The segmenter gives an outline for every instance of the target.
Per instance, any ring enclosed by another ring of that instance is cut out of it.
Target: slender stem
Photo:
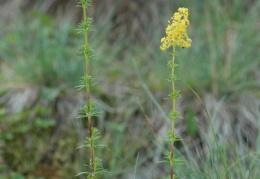
[[[89,85],[87,85],[86,96],[88,108],[89,109],[88,112],[87,117],[88,115],[88,122],[89,136],[90,138],[92,137],[92,133],[91,116],[91,111],[90,106],[91,108],[90,101],[90,90]],[[90,144],[90,154],[92,170],[92,178],[96,177],[95,176],[95,172],[94,159],[94,149],[92,141]],[[90,73],[89,68],[89,57],[87,53],[85,53],[86,65],[86,74],[88,77]],[[89,49],[88,48],[88,35],[86,30],[85,32],[85,50]],[[86,10],[84,7],[83,9],[84,23],[86,23],[87,19],[86,14]]]
[[[227,121],[229,122],[229,126],[232,136],[234,149],[236,158],[237,161],[236,161],[238,164],[238,168],[240,177],[244,178],[242,177],[244,177],[241,166],[241,162],[237,160],[239,159],[239,157],[237,149],[237,147],[234,134],[233,132],[233,128],[232,130],[230,119]]]
[[[172,78],[174,78],[174,74],[175,62],[175,47],[173,47],[173,52],[172,67]],[[174,141],[171,141],[171,160],[172,162],[174,158]],[[171,162],[171,179],[173,179],[174,175],[173,167],[173,163]],[[175,101],[176,101],[174,98],[172,108],[172,112],[174,113],[176,112],[175,105]],[[175,121],[172,121],[172,133],[174,136],[175,122]],[[175,93],[175,85],[173,80],[172,83],[172,92]]]
[[[209,119],[209,125],[210,123],[211,130],[213,134],[214,139],[217,149],[219,156],[221,160],[222,164],[224,167],[225,172],[222,174],[225,175],[224,179],[225,177],[226,179],[226,175],[228,176],[226,163],[224,159],[218,143],[217,141],[217,137],[213,126],[212,121],[208,112],[205,104],[198,94],[188,85],[189,89],[194,93],[201,103],[204,110],[206,114],[208,121]]]

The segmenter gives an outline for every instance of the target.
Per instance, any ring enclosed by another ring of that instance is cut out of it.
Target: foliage
[[[173,17],[171,19],[173,20],[171,24],[170,23],[166,29],[166,31],[167,37],[163,37],[161,40],[162,45],[160,46],[161,50],[165,50],[173,46],[173,50],[172,54],[173,58],[168,62],[167,66],[171,69],[171,73],[168,81],[170,81],[172,87],[172,91],[168,95],[172,101],[172,111],[168,114],[167,118],[171,120],[172,122],[172,128],[167,133],[167,137],[166,141],[170,142],[171,147],[170,151],[166,153],[165,159],[167,159],[162,162],[165,162],[169,164],[171,168],[170,175],[170,179],[172,179],[176,178],[174,171],[175,167],[174,166],[175,163],[179,163],[183,160],[174,158],[174,143],[178,141],[179,141],[179,137],[175,135],[175,121],[182,118],[179,113],[179,112],[176,111],[176,100],[181,97],[180,91],[176,91],[175,86],[175,82],[177,78],[175,74],[175,68],[179,65],[176,65],[175,59],[178,54],[175,50],[175,47],[185,47],[187,48],[191,46],[191,39],[188,38],[187,32],[187,28],[189,24],[188,15],[188,9],[186,8],[180,8],[179,7],[178,12],[174,13]]]
[[[212,178],[218,179],[225,172],[204,112],[196,96],[192,93],[187,84],[206,102],[223,159],[227,164],[227,173],[232,178],[257,178],[259,174],[259,152],[260,146],[259,123],[259,61],[260,53],[258,49],[260,40],[259,27],[259,1],[243,1],[239,0],[223,1],[210,1],[202,0],[201,2],[189,1],[150,1],[151,8],[137,6],[137,1],[132,1],[131,6],[120,6],[130,2],[109,3],[111,8],[95,10],[97,17],[101,11],[108,16],[99,17],[100,21],[95,24],[96,31],[92,32],[90,39],[93,49],[96,49],[96,61],[92,61],[93,67],[91,76],[104,82],[91,87],[93,100],[99,104],[104,111],[93,122],[100,130],[100,142],[108,144],[109,150],[101,148],[96,152],[97,156],[103,155],[103,166],[110,171],[104,178],[133,178],[135,170],[137,178],[162,178],[167,176],[170,169],[167,164],[156,162],[164,158],[158,154],[167,149],[155,142],[162,137],[164,126],[169,126],[167,120],[158,120],[165,116],[163,109],[170,110],[170,100],[160,100],[165,97],[170,99],[173,94],[168,97],[165,89],[171,90],[167,82],[174,81],[183,95],[178,101],[177,107],[184,120],[177,120],[177,134],[184,139],[176,142],[175,157],[184,159],[183,164],[175,166],[175,174],[180,178]],[[59,104],[69,99],[77,100],[82,93],[73,90],[83,72],[84,61],[75,61],[76,52],[75,47],[82,43],[81,34],[73,30],[73,22],[60,18],[55,19],[48,15],[36,11],[25,16],[14,14],[15,19],[3,23],[4,15],[0,20],[1,27],[0,58],[1,69],[0,76],[0,119],[1,138],[0,143],[0,179],[25,178],[32,179],[45,177],[44,172],[56,177],[66,178],[74,178],[76,172],[84,171],[83,163],[90,159],[81,148],[75,152],[75,147],[84,144],[86,133],[86,119],[79,120],[68,114],[59,110]],[[182,78],[176,82],[177,77],[172,78],[165,69],[165,60],[172,57],[159,49],[159,40],[167,23],[162,20],[170,17],[175,7],[188,7],[192,24],[188,32],[193,41],[189,50],[182,49],[178,50],[179,65],[175,75]],[[12,112],[9,99],[16,92],[31,85],[39,87],[47,86],[51,87],[39,96],[40,101],[18,113]],[[39,106],[52,112],[44,115],[37,113]],[[75,10],[62,12],[68,16],[72,16]],[[51,3],[56,5],[58,1],[46,0],[44,4]],[[69,122],[64,125],[64,116],[70,116]],[[77,111],[83,105],[73,105]],[[51,7],[44,12],[53,12]],[[230,119],[231,130],[227,124]],[[86,88],[83,82],[80,87]],[[161,5],[168,8],[160,9]],[[27,9],[37,6],[31,5]],[[66,96],[70,91],[74,93]],[[43,106],[47,102],[50,106]],[[149,10],[152,14],[146,14]],[[136,65],[132,65],[133,60]]]
[[[3,76],[6,83],[17,84],[27,84],[43,86],[61,86],[65,84],[69,86],[75,85],[75,79],[79,78],[79,72],[83,72],[81,68],[82,62],[76,63],[72,57],[75,55],[75,51],[71,49],[79,43],[76,34],[68,23],[61,25],[57,24],[48,16],[37,11],[35,11],[30,14],[37,17],[31,21],[29,20],[22,20],[12,25],[11,29],[0,42],[1,51],[0,58],[4,60],[4,68],[8,68],[8,75]]]
[[[105,146],[99,144],[101,138],[100,133],[98,129],[92,127],[92,122],[91,118],[92,118],[99,115],[100,114],[100,110],[96,104],[96,102],[90,99],[90,88],[92,85],[93,78],[90,74],[90,61],[92,60],[93,54],[93,50],[90,48],[88,40],[88,33],[93,30],[93,19],[91,18],[87,18],[86,14],[86,10],[90,5],[91,7],[91,0],[80,0],[79,4],[78,2],[78,7],[81,7],[83,10],[83,19],[82,23],[80,23],[78,32],[80,33],[84,33],[85,43],[85,44],[81,46],[81,55],[82,55],[81,59],[84,59],[86,64],[86,73],[82,78],[82,83],[80,87],[80,89],[85,88],[86,90],[86,105],[82,107],[83,115],[78,116],[77,118],[86,118],[88,119],[88,123],[87,123],[89,131],[89,137],[86,137],[85,144],[86,142],[86,144],[79,147],[79,148],[84,147],[89,148],[90,152],[89,163],[90,164],[86,166],[89,168],[90,172],[82,172],[77,175],[78,176],[84,174],[85,176],[86,174],[88,179],[95,179],[104,172],[106,172],[103,168],[102,164],[102,160],[96,157],[95,152],[98,147],[100,147]]]

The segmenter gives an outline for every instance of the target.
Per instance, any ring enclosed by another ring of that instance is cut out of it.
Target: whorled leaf
[[[182,118],[179,112],[175,111],[172,111],[168,114],[169,115],[164,118],[169,119],[173,121],[174,121],[178,119],[182,119]]]

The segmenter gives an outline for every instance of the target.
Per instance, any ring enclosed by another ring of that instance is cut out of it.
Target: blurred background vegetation
[[[121,178],[159,179],[164,178],[169,172],[168,166],[157,162],[163,158],[162,154],[168,146],[162,142],[170,122],[163,118],[171,109],[170,101],[164,100],[171,87],[166,80],[169,72],[166,68],[167,59],[171,58],[169,53],[160,50],[160,40],[164,35],[167,22],[178,7],[187,7],[190,11],[190,26],[187,32],[193,41],[190,49],[179,49],[177,74],[181,79],[176,85],[183,95],[176,105],[184,119],[177,121],[176,131],[184,140],[175,144],[178,150],[177,155],[185,159],[184,165],[176,166],[176,174],[181,178],[223,178],[221,173],[227,172],[230,178],[260,179],[260,135],[259,131],[260,119],[260,1],[254,0],[173,1],[167,0],[94,0],[93,7],[88,9],[88,15],[94,18],[95,31],[90,34],[90,43],[96,51],[96,61],[91,62],[91,72],[98,84],[92,91],[92,98],[98,101],[103,111],[102,115],[95,120],[95,125],[102,131],[102,143],[109,145],[99,152],[105,168],[111,171],[103,178]],[[88,162],[88,151],[75,149],[82,144],[87,133],[86,121],[75,118],[84,101],[84,94],[73,87],[80,84],[79,80],[84,72],[84,62],[77,60],[77,49],[83,42],[83,37],[74,31],[81,18],[81,9],[75,7],[77,0],[0,0],[0,85],[0,179],[68,179],[85,177],[74,177],[77,173],[86,169],[83,164]],[[192,88],[204,102],[212,120],[214,131],[210,128],[209,121],[199,100],[190,88]],[[213,139],[213,131],[216,135],[224,161],[228,167],[225,171]]]

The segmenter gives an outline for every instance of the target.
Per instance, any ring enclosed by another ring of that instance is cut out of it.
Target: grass
[[[35,11],[30,14],[36,16],[36,19],[29,21],[19,21],[11,27],[12,29],[12,33],[7,33],[1,44],[2,53],[0,57],[4,60],[3,65],[10,70],[8,70],[8,75],[4,76],[7,83],[26,84],[51,87],[64,85],[69,86],[75,84],[75,79],[80,77],[80,73],[84,70],[79,68],[82,64],[80,62],[76,63],[72,56],[76,56],[76,51],[72,49],[78,43],[75,38],[76,34],[73,29],[69,24],[57,25],[55,23],[50,17],[39,12]],[[74,72],[80,70],[79,73]],[[26,72],[30,71],[30,73]]]
[[[169,74],[165,69],[166,61],[170,56],[159,50],[159,40],[163,35],[164,23],[178,7],[183,6],[190,8],[191,26],[189,33],[193,42],[189,50],[179,49],[179,66],[176,72],[182,79],[176,83],[183,95],[177,106],[184,118],[194,122],[189,123],[185,120],[176,124],[176,132],[186,140],[176,143],[176,155],[181,156],[185,159],[184,165],[176,166],[176,174],[181,178],[221,178],[224,171],[205,112],[199,100],[188,87],[188,85],[197,93],[204,102],[211,118],[223,160],[227,163],[227,172],[230,178],[255,179],[259,176],[260,135],[259,130],[260,113],[259,108],[259,89],[260,53],[258,49],[260,42],[258,9],[260,4],[257,0],[248,2],[239,0],[225,1],[204,1],[197,3],[191,1],[171,2],[172,9],[157,12],[158,19],[149,24],[144,21],[145,27],[150,29],[148,34],[143,33],[148,41],[139,42],[135,38],[116,40],[107,37],[115,32],[113,21],[115,8],[102,24],[95,24],[97,31],[93,32],[90,42],[96,51],[98,61],[94,62],[93,75],[102,82],[93,89],[93,95],[105,112],[94,122],[101,131],[103,143],[109,146],[101,151],[105,168],[109,170],[106,178],[162,178],[168,174],[169,167],[156,162],[161,159],[160,152],[168,147],[154,141],[155,137],[144,115],[150,119],[157,138],[164,138],[164,132],[169,124],[168,121],[162,121],[164,115],[170,108],[170,103],[162,99],[168,95],[163,92],[170,90],[165,79]],[[76,52],[75,47],[82,43],[81,37],[73,29],[72,22],[62,22],[45,14],[35,11],[32,19],[26,15],[13,23],[0,22],[7,28],[1,29],[0,56],[1,71],[0,80],[1,85],[0,94],[0,141],[1,145],[0,178],[39,178],[44,175],[42,171],[56,177],[67,178],[74,178],[77,172],[84,171],[83,164],[88,158],[84,152],[74,150],[83,142],[86,135],[85,121],[81,121],[74,118],[82,101],[83,93],[76,94],[74,87],[84,70],[80,61],[75,61]],[[195,124],[198,128],[192,133],[187,132],[188,124],[191,129]],[[123,33],[118,22],[116,33]],[[13,105],[19,106],[20,112],[13,111]],[[29,94],[24,92],[29,87],[33,89]],[[27,103],[19,102],[26,99]],[[132,39],[136,44],[132,46]],[[30,98],[35,94],[36,98]],[[143,110],[139,109],[142,104]]]

